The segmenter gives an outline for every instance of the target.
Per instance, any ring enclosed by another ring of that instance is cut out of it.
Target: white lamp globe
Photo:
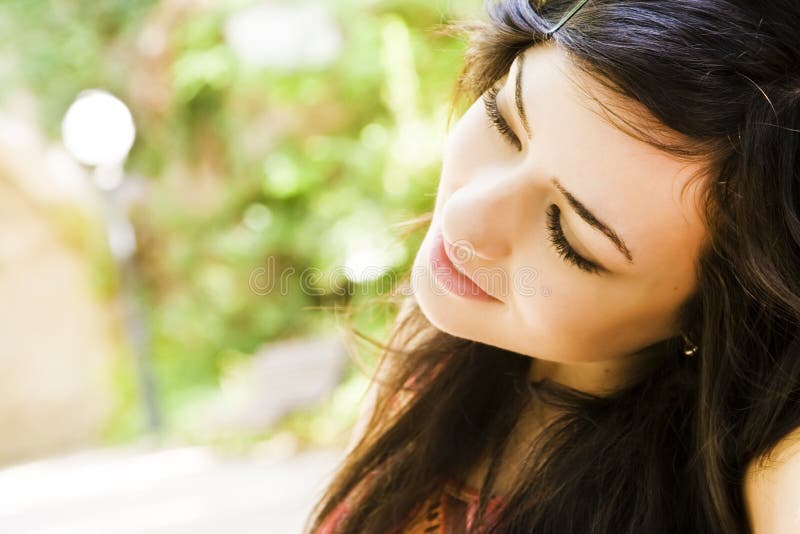
[[[118,98],[103,90],[92,89],[81,92],[66,113],[62,122],[62,139],[68,151],[81,163],[91,166],[111,166],[121,164],[126,158],[135,140],[135,127],[132,116],[127,106]]]

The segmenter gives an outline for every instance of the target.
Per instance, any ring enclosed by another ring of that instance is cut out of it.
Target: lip
[[[449,258],[447,247],[453,248],[444,238],[441,230],[437,230],[434,236],[430,254],[430,261],[434,277],[445,289],[454,294],[469,299],[490,302],[501,302],[481,288],[478,284],[457,268],[453,261]]]

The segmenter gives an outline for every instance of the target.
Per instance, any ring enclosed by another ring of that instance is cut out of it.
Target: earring
[[[689,357],[695,355],[699,349],[697,345],[692,342],[685,334],[681,334],[684,342],[684,347],[683,352],[685,356]]]

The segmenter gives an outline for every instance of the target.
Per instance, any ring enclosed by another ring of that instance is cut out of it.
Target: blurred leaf
[[[206,402],[218,389],[220,374],[232,360],[246,359],[270,340],[334,328],[331,313],[314,307],[364,301],[411,264],[416,241],[396,244],[388,226],[432,208],[437,185],[446,107],[465,45],[454,39],[434,36],[430,29],[452,17],[462,18],[477,9],[473,0],[341,0],[330,4],[344,39],[338,59],[320,68],[275,69],[246,66],[224,42],[224,25],[229,15],[254,3],[247,0],[214,3],[143,0],[72,1],[6,0],[0,6],[0,52],[14,59],[9,68],[0,68],[0,81],[26,89],[37,95],[43,128],[58,140],[62,115],[80,90],[100,86],[118,95],[130,105],[139,131],[127,168],[148,178],[146,199],[134,208],[134,221],[140,246],[137,263],[151,336],[150,347],[167,422],[181,432],[180,420],[193,404]],[[282,424],[308,441],[333,441],[354,418],[357,392],[364,385],[359,371],[352,369],[330,403],[289,418]],[[131,435],[142,419],[130,366],[120,365],[115,381],[120,401],[108,434],[116,439]],[[98,228],[77,229],[87,235],[74,238],[97,270],[96,280],[107,294],[117,289],[117,277]],[[269,265],[286,280],[281,290],[261,295],[252,286],[253,276]],[[379,336],[392,318],[374,310],[354,319],[357,325]],[[374,267],[377,274],[347,281],[342,269],[349,266],[363,273]],[[313,282],[301,279],[302,273],[320,273]],[[340,296],[342,286],[357,293]]]

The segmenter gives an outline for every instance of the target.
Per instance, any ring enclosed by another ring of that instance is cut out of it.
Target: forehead
[[[638,266],[658,263],[675,257],[676,248],[697,247],[706,233],[700,217],[697,183],[690,185],[682,196],[681,189],[697,173],[702,171],[699,163],[688,163],[630,136],[613,124],[603,106],[587,96],[587,91],[612,108],[621,119],[641,124],[643,111],[630,101],[625,102],[576,68],[563,50],[552,44],[533,46],[525,51],[521,96],[532,133],[530,152],[541,172],[557,177],[564,186],[621,235],[631,250]],[[508,88],[515,88],[518,57],[509,72]]]

